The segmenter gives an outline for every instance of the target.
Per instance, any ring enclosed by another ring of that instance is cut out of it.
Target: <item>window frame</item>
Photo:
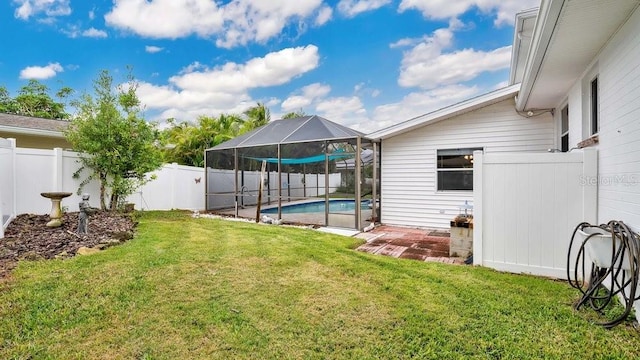
[[[436,163],[435,170],[435,180],[436,184],[435,188],[436,192],[466,192],[473,191],[473,180],[472,181],[470,189],[444,189],[440,187],[443,183],[440,179],[442,173],[461,172],[470,172],[472,180],[473,178],[473,165],[470,167],[440,167],[440,157],[446,155],[441,155],[441,153],[450,152],[450,153],[457,152],[465,152],[459,156],[470,156],[470,163],[473,164],[473,153],[476,151],[484,151],[484,147],[466,147],[462,148],[442,148],[436,149],[435,154]]]
[[[569,152],[569,104],[567,103],[561,108],[560,113],[560,127],[559,148],[561,152]],[[566,123],[566,129],[563,127]],[[566,140],[566,145],[565,142],[565,138]]]
[[[599,77],[597,73],[591,80],[589,84],[590,91],[589,92],[589,121],[590,129],[589,133],[591,136],[599,134],[599,116],[600,109],[599,84]]]
[[[601,91],[600,87],[601,83],[599,73],[599,64],[597,60],[583,76],[581,82],[581,90],[582,128],[582,141],[598,135],[601,120],[600,117],[600,105]]]

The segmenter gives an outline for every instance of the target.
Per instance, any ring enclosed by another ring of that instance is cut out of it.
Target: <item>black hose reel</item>
[[[604,322],[598,323],[606,328],[611,328],[626,320],[633,310],[634,302],[640,298],[640,291],[638,287],[640,283],[640,241],[637,235],[632,231],[621,221],[610,221],[609,223],[597,226],[584,222],[578,225],[573,232],[570,243],[567,260],[567,277],[570,285],[580,291],[583,296],[573,305],[577,310],[586,304],[608,319]],[[619,298],[624,307],[623,313],[610,315],[605,311],[615,298]],[[579,246],[572,272],[571,255],[574,244]],[[587,264],[587,257],[591,260],[591,264]],[[579,280],[581,273],[584,280]],[[592,269],[586,269],[590,265]]]

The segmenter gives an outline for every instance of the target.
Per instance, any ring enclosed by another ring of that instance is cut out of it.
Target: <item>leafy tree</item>
[[[136,94],[137,83],[131,74],[128,75],[127,82],[124,86],[113,87],[113,77],[104,69],[93,82],[94,96],[85,94],[73,103],[77,110],[77,115],[72,121],[65,135],[76,151],[80,152],[82,167],[75,173],[78,177],[81,170],[87,168],[91,170],[89,177],[83,180],[83,185],[96,178],[100,183],[100,205],[103,210],[115,210],[139,186],[150,180],[144,174],[159,168],[161,164],[160,152],[154,144],[156,137],[155,129],[140,116],[141,109],[139,100]],[[106,201],[108,188],[111,191],[109,205]]]
[[[0,86],[0,112],[5,113],[16,113],[15,104],[14,100],[10,95],[8,91],[5,86]]]
[[[49,88],[45,85],[36,80],[32,79],[29,83],[21,88],[18,95],[10,103],[8,110],[12,113],[20,115],[54,119],[68,119],[69,115],[65,110],[65,104],[62,100],[70,96],[74,91],[67,87],[62,87],[55,96],[62,101],[56,101],[49,95]]]
[[[290,112],[281,117],[283,118],[281,119],[290,119],[302,117],[307,116],[307,114],[301,109],[299,110],[294,112]]]
[[[244,111],[246,118],[240,130],[240,134],[246,133],[261,126],[266,125],[270,120],[270,112],[268,108],[262,103],[257,103],[257,105],[250,108]]]
[[[36,80],[30,80],[28,84],[22,87],[16,97],[12,98],[6,87],[0,85],[0,112],[29,116],[53,119],[69,119],[69,115],[65,109],[66,106],[64,101],[73,94],[73,90],[68,87],[63,87],[55,94],[59,101],[54,100],[49,94],[49,88],[45,85]]]

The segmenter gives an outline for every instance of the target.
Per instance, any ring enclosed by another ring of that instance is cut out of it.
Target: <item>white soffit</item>
[[[640,0],[551,0],[546,3],[550,7],[562,5],[559,16],[555,19],[553,17],[542,19],[553,31],[547,47],[542,44],[535,50],[537,54],[530,54],[528,61],[536,61],[532,57],[537,57],[541,63],[538,71],[533,67],[528,70],[532,72],[524,75],[522,91],[518,100],[518,108],[522,110],[545,109],[552,108],[558,104],[608,41],[630,16],[640,3]],[[536,31],[540,31],[541,24],[536,24]],[[557,19],[554,29],[552,23]]]

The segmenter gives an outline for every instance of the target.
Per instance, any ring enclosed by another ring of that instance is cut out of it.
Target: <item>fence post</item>
[[[473,212],[474,216],[473,223],[473,265],[483,265],[483,253],[482,249],[483,245],[483,194],[483,151],[474,151],[473,156]]]
[[[62,148],[54,148],[53,151],[54,160],[53,183],[53,191],[63,191],[63,156],[62,152],[63,152]]]
[[[176,208],[175,204],[176,194],[176,178],[178,170],[178,165],[175,161],[174,163],[172,163],[170,168],[171,170],[171,203],[170,210],[174,209]]]
[[[598,162],[597,149],[591,148],[585,148],[583,151],[583,181],[584,186],[582,187],[583,203],[583,218],[582,220],[593,224],[598,224],[598,206],[597,202],[598,198],[598,186],[599,182],[598,175]]]
[[[8,138],[11,145],[12,179],[12,192],[11,196],[12,198],[12,202],[11,217],[15,217],[17,214],[17,177],[16,173],[17,161],[17,157],[16,153],[17,147],[15,138]]]
[[[5,139],[9,142],[9,172],[11,175],[9,181],[9,193],[0,193],[0,239],[4,237],[4,228],[5,222],[4,215],[6,210],[8,217],[7,222],[12,220],[16,215],[17,208],[16,203],[16,176],[15,172],[16,166],[16,140],[12,138]],[[2,200],[3,196],[6,201],[7,197],[11,201],[10,205],[5,208],[2,205]]]

